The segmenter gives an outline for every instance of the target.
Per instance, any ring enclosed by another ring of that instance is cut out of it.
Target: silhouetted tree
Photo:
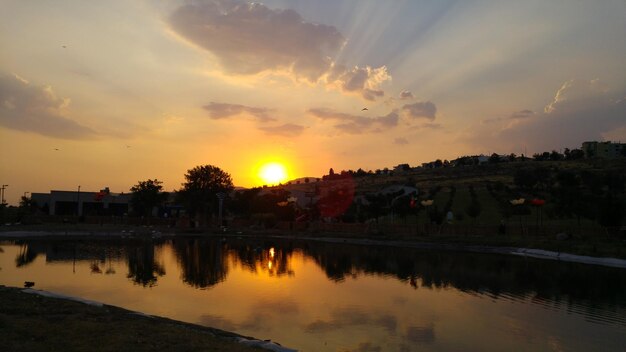
[[[493,164],[498,163],[502,160],[501,159],[500,156],[496,153],[494,153],[489,157],[488,162]]]
[[[564,159],[564,156],[555,150],[553,150],[550,154],[550,155],[549,159],[553,161],[559,161]]]
[[[178,193],[180,199],[187,207],[191,212],[200,213],[205,225],[209,214],[213,212],[213,207],[218,201],[216,195],[221,192],[228,193],[234,189],[231,177],[228,173],[215,166],[209,165],[201,165],[187,171],[185,178],[186,182],[182,183],[182,188]]]
[[[162,192],[162,182],[155,179],[153,180],[149,179],[145,181],[140,181],[129,190],[132,192],[131,204],[136,213],[147,216],[151,216],[153,208],[160,205],[167,200],[168,194]]]
[[[257,187],[256,188],[248,189],[235,192],[233,198],[229,204],[229,210],[235,214],[241,216],[245,218],[249,218],[252,213],[252,206],[255,200],[263,188]]]
[[[583,159],[584,157],[584,152],[580,149],[574,149],[570,151],[570,157],[569,155],[570,160],[576,160]]]

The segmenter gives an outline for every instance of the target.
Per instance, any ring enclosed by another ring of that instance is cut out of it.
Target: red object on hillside
[[[536,198],[531,200],[531,205],[536,206],[543,206],[545,204],[545,200],[540,199]]]

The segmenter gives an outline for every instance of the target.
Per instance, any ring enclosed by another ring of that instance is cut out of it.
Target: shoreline
[[[0,322],[8,317],[11,321],[11,329],[7,330],[7,334],[16,333],[24,341],[8,341],[21,349],[30,350],[39,350],[40,343],[59,343],[67,348],[65,340],[57,341],[58,336],[44,325],[52,319],[58,320],[55,325],[77,324],[77,329],[82,323],[83,315],[88,315],[89,330],[109,330],[111,324],[122,325],[122,329],[129,330],[131,334],[121,341],[114,341],[126,347],[129,342],[137,344],[136,348],[147,348],[147,350],[169,350],[168,345],[176,346],[178,337],[167,336],[150,342],[151,346],[145,346],[149,341],[135,341],[135,333],[139,334],[148,327],[162,329],[176,335],[190,335],[195,344],[186,348],[212,351],[216,348],[232,351],[249,351],[261,350],[279,352],[296,352],[297,350],[281,346],[280,344],[269,340],[261,340],[227,331],[210,327],[143,313],[104,303],[48,291],[0,285],[0,295],[17,303],[17,307],[0,307]],[[87,347],[91,350],[99,350],[98,346],[79,330],[72,339],[73,346]],[[60,315],[66,316],[59,320]]]
[[[626,259],[581,255],[541,249],[507,246],[498,246],[419,241],[413,240],[383,240],[364,238],[340,237],[284,235],[268,232],[239,233],[235,234],[229,233],[190,233],[162,232],[154,230],[150,232],[116,231],[41,231],[24,230],[20,231],[0,231],[0,240],[39,239],[43,238],[54,239],[138,239],[163,239],[181,237],[196,237],[200,236],[213,237],[227,237],[231,236],[256,238],[260,237],[286,239],[292,239],[334,243],[362,245],[370,245],[396,247],[405,247],[417,249],[427,249],[453,251],[462,251],[522,256],[548,260],[553,260],[611,267],[626,269]]]

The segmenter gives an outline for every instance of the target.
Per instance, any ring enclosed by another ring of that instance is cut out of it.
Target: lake
[[[53,240],[45,239],[0,242],[0,285],[23,286],[25,280],[35,282],[35,288],[80,297],[151,314],[218,328],[261,339],[268,339],[302,351],[354,351],[365,352],[388,351],[626,351],[626,270],[614,268],[501,255],[331,243],[314,241],[262,238],[178,238],[165,240],[133,239]]]

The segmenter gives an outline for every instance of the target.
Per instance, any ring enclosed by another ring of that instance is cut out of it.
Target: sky
[[[270,160],[284,164],[290,177],[320,177],[332,167],[335,171],[361,168],[369,170],[477,154],[531,153],[579,147],[584,140],[626,141],[626,2],[622,0],[483,1],[407,0],[271,0],[259,3],[230,0],[45,1],[0,0],[0,183],[8,185],[4,197],[14,205],[25,192],[46,192],[53,189],[96,191],[107,186],[114,192],[126,192],[139,181],[158,178],[168,192],[180,188],[187,170],[199,165],[212,164],[230,173],[236,186],[259,186],[258,169]]]

